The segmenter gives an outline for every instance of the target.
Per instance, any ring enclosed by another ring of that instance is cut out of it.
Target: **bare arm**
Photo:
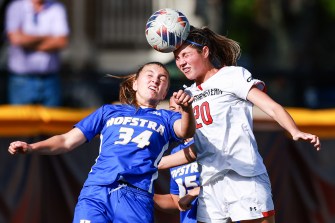
[[[299,130],[296,124],[293,119],[287,111],[279,104],[272,99],[266,94],[260,90],[253,86],[249,92],[247,99],[262,110],[264,112],[274,119],[281,126],[291,134],[292,138],[296,141],[300,139],[308,141],[318,150],[320,150],[321,146],[319,138],[315,135],[308,133],[303,132]]]
[[[174,92],[173,95],[176,104],[181,106],[180,107],[180,112],[182,116],[182,118],[174,123],[174,129],[177,136],[184,139],[193,137],[193,136],[195,132],[195,120],[192,107],[193,97],[192,97],[182,90],[177,91],[179,92]]]
[[[60,50],[64,48],[68,45],[68,37],[66,36],[61,36],[57,37],[47,36],[49,37],[45,37],[43,41],[39,44],[36,46],[36,50],[41,51],[48,51],[48,52],[52,51],[56,51]]]
[[[154,194],[154,204],[156,209],[169,213],[175,214],[179,213],[178,206],[178,200],[177,203],[173,197],[177,195],[169,194]]]
[[[25,34],[20,31],[16,31],[18,32],[12,32],[8,34],[8,37],[11,43],[11,44],[23,47],[29,49],[39,51],[56,51],[65,48],[68,44],[68,37],[66,36],[41,36],[29,35]]]
[[[162,158],[158,165],[158,169],[166,169],[177,166],[192,162],[196,160],[196,154],[193,149],[192,146],[190,146],[173,154],[162,157]]]
[[[66,133],[61,135],[57,135],[49,138],[45,140],[30,144],[21,141],[17,141],[10,143],[8,150],[10,154],[14,155],[20,153],[22,154],[35,153],[47,155],[55,155],[68,152],[72,150],[82,144],[87,140],[84,135],[78,128],[74,128]]]

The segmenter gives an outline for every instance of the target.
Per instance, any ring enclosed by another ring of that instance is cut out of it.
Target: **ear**
[[[208,46],[204,46],[202,50],[202,52],[205,58],[206,56],[206,58],[209,57],[209,50]]]
[[[133,86],[132,87],[135,92],[137,91],[137,80],[134,80],[133,82]]]

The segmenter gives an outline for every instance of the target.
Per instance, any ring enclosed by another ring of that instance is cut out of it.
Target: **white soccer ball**
[[[185,15],[178,11],[170,8],[165,8],[157,11],[151,15],[146,24],[146,28],[145,32],[146,38],[149,44],[156,50],[160,52],[167,53],[172,52],[182,45],[186,39],[189,33],[190,29],[190,25],[188,20]]]

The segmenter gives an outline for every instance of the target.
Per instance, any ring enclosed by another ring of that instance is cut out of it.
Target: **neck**
[[[219,69],[213,67],[213,68],[210,69],[205,73],[206,74],[201,77],[203,78],[200,78],[195,81],[196,83],[196,85],[200,85],[206,81],[211,77],[216,74],[219,70]]]
[[[32,1],[34,10],[36,12],[40,12],[43,8],[44,2],[42,1]]]
[[[138,102],[138,106],[142,108],[156,108],[158,103],[156,104],[155,104],[148,102]]]

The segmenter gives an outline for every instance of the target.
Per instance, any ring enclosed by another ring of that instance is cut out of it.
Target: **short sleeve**
[[[64,36],[68,35],[70,31],[69,30],[68,20],[67,16],[66,9],[63,4],[58,3],[54,3],[56,4],[53,7],[52,12],[54,15],[53,30],[52,28],[53,35],[58,36]]]
[[[16,31],[21,28],[23,18],[19,12],[22,12],[24,9],[23,5],[21,1],[15,1],[8,5],[6,12],[6,16],[5,20],[6,30],[7,33]]]
[[[103,113],[104,107],[102,106],[94,112],[89,115],[73,126],[79,128],[83,133],[88,141],[91,141],[96,135],[101,133],[103,126]]]
[[[232,92],[238,97],[242,99],[246,100],[248,94],[251,88],[254,86],[263,91],[265,91],[265,83],[262,81],[257,79],[253,79],[252,74],[246,69],[242,67],[238,67],[236,73],[234,73],[232,88]]]

